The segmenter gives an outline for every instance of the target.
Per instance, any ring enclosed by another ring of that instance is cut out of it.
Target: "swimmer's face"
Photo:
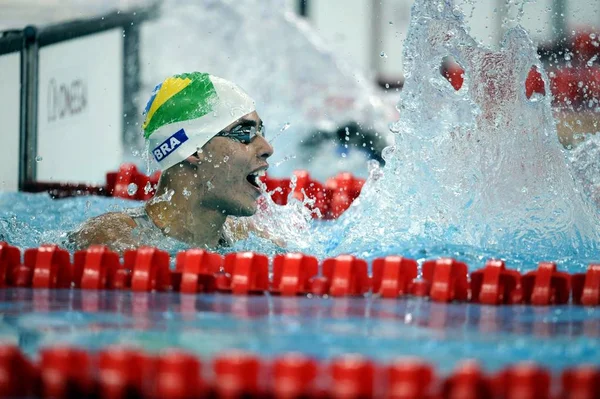
[[[213,137],[196,155],[197,174],[196,187],[202,194],[202,206],[211,209],[216,209],[227,215],[240,216],[251,216],[257,211],[257,200],[261,194],[256,181],[259,175],[267,170],[268,166],[267,159],[273,154],[273,149],[261,133],[263,128],[262,121],[255,111],[239,119],[224,129],[222,135]]]

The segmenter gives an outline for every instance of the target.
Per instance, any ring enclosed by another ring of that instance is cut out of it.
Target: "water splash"
[[[255,217],[240,220],[240,224],[252,224],[258,233],[234,245],[234,250],[250,249],[271,254],[280,251],[261,235],[287,244],[287,250],[299,250],[322,257],[348,253],[368,258],[389,253],[399,253],[419,259],[443,255],[475,261],[476,266],[488,257],[501,257],[508,260],[511,267],[531,268],[541,259],[561,261],[574,272],[596,254],[600,242],[597,210],[583,194],[583,188],[572,177],[555,130],[549,97],[526,97],[524,81],[533,65],[541,72],[548,93],[548,80],[537,57],[536,48],[522,27],[508,29],[499,51],[493,51],[477,43],[467,32],[462,14],[452,1],[417,0],[413,6],[411,22],[404,50],[406,80],[399,101],[400,120],[393,125],[395,144],[384,151],[387,166],[383,170],[373,165],[362,195],[336,223],[311,222],[311,215],[298,200],[290,199],[290,204],[284,207],[275,206],[269,199]],[[457,92],[440,73],[440,64],[450,56],[465,69],[463,86]]]
[[[465,31],[462,15],[451,1],[417,0],[413,6],[410,26],[404,50],[406,80],[399,103],[400,119],[394,126],[395,145],[386,149],[384,156],[386,164],[383,177],[366,183],[358,204],[345,214],[336,229],[341,240],[335,252],[354,252],[370,248],[400,247],[417,243],[427,247],[447,244],[476,248],[479,253],[495,252],[524,262],[549,258],[588,259],[596,255],[600,241],[598,213],[571,176],[563,151],[557,139],[549,96],[530,101],[526,98],[524,82],[531,67],[543,70],[536,55],[536,49],[525,31],[519,27],[508,30],[499,51],[495,52],[479,45]],[[456,92],[439,71],[442,60],[450,55],[466,70],[463,88]],[[548,91],[547,77],[542,73]]]

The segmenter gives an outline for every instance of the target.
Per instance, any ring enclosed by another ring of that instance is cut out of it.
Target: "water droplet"
[[[288,122],[284,124],[280,130],[282,132],[288,129],[288,128],[292,125]]]
[[[189,198],[191,194],[191,191],[188,190],[187,187],[183,187],[185,188],[183,189],[182,193],[185,198]]]
[[[131,196],[135,195],[138,189],[138,186],[134,183],[130,183],[127,187],[127,191],[130,196]]]
[[[346,153],[342,153],[341,156],[342,158],[346,158],[347,156],[347,154]]]
[[[35,157],[35,161],[37,162],[41,162],[43,159],[43,157],[38,155],[38,156]]]
[[[387,58],[388,57],[386,53],[383,51],[380,53],[380,57],[385,58]]]
[[[586,62],[588,63],[586,63],[588,67],[592,67],[598,56],[597,54],[595,55],[591,58],[591,59]]]
[[[229,159],[229,156],[224,156],[223,161],[225,163],[227,163]]]
[[[147,182],[144,188],[144,192],[146,195],[150,193],[152,190],[152,184],[149,182]]]
[[[388,90],[390,86],[387,82],[385,85],[386,90],[387,88]]]
[[[589,37],[593,40],[596,39],[597,35],[594,33],[590,33]]]
[[[214,185],[210,182],[212,181],[207,181],[207,188],[209,191],[213,189],[214,187]]]
[[[391,21],[388,22],[389,25],[393,25],[393,22]]]

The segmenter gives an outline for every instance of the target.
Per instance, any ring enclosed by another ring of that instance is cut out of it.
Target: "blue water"
[[[92,350],[98,350],[112,344],[134,345],[152,352],[169,347],[178,347],[208,359],[218,352],[233,348],[251,351],[267,358],[290,351],[300,351],[320,359],[329,359],[341,354],[359,353],[382,362],[405,356],[417,356],[431,362],[442,372],[448,372],[465,358],[477,359],[485,369],[492,371],[519,361],[532,360],[555,371],[583,363],[600,364],[600,309],[566,306],[536,308],[528,306],[494,307],[466,304],[441,304],[419,299],[385,300],[373,298],[288,298],[267,296],[195,295],[133,293],[129,292],[7,289],[0,291],[0,308],[3,314],[0,324],[0,336],[16,341],[27,354],[34,356],[41,347],[57,344],[68,344]]]
[[[58,344],[69,344],[96,351],[110,344],[134,345],[153,352],[168,347],[180,347],[207,359],[224,349],[244,349],[269,357],[288,351],[300,351],[324,360],[345,353],[359,353],[383,362],[402,356],[418,356],[431,362],[442,372],[447,372],[466,358],[477,359],[487,370],[495,370],[522,360],[533,360],[556,371],[582,363],[600,364],[600,309],[575,306],[538,307],[526,306],[489,307],[472,304],[440,304],[421,299],[382,300],[374,297],[325,299],[321,298],[239,297],[228,295],[182,295],[171,293],[133,293],[129,292],[4,289],[0,291],[0,338],[17,343],[28,354],[35,357],[40,347]],[[53,201],[45,194],[0,193],[0,238],[24,248],[37,246],[41,242],[61,242],[65,237],[65,231],[76,227],[79,222],[106,211],[141,205],[135,202],[97,197],[84,197]],[[416,259],[426,259],[442,253],[454,253],[459,258],[471,260],[471,269],[482,267],[485,256],[479,262],[462,248],[448,246],[413,250]],[[239,248],[263,245],[263,252],[273,254],[282,250],[252,239],[238,244]],[[377,248],[368,254],[374,256],[396,252],[391,248]],[[313,227],[317,235],[328,226],[318,222]],[[563,269],[575,271],[567,264],[561,264]],[[336,248],[335,237],[330,247]],[[182,248],[170,247],[175,252]]]

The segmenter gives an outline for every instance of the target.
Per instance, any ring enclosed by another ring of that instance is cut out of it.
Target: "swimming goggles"
[[[228,131],[223,131],[219,132],[216,136],[227,137],[240,142],[244,144],[249,144],[254,137],[258,136],[265,137],[265,129],[264,125],[260,125],[258,129],[255,124],[241,124],[234,127]]]

